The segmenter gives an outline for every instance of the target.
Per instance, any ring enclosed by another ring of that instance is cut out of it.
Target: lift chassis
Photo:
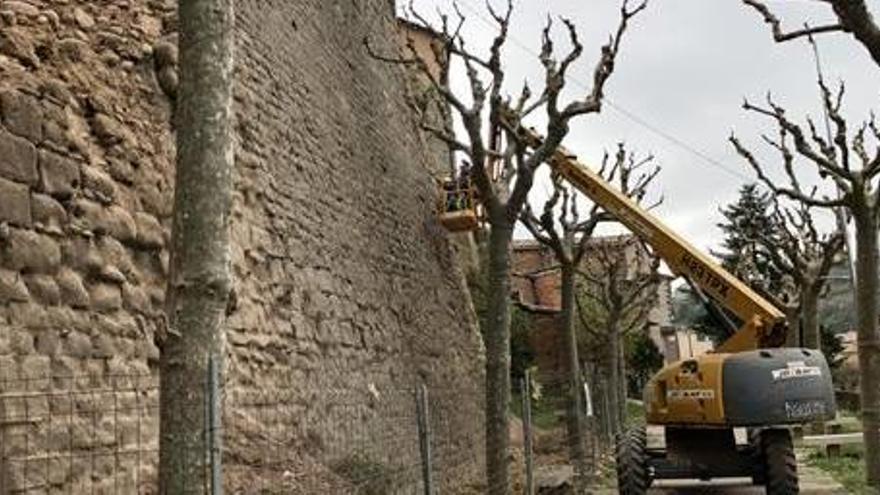
[[[644,494],[654,479],[687,478],[751,477],[754,483],[764,485],[769,495],[798,493],[797,470],[788,426],[834,418],[836,410],[830,371],[824,355],[816,350],[783,347],[787,331],[784,313],[775,305],[754,291],[578,160],[561,146],[548,161],[553,171],[607,211],[650,246],[675,275],[683,277],[701,294],[737,317],[743,323],[710,354],[666,365],[647,383],[644,393],[647,423],[665,429],[665,446],[650,445],[644,425],[621,434],[617,450],[619,493],[633,495]],[[543,138],[531,129],[519,128],[531,147],[539,146]],[[746,428],[748,441],[737,445],[733,428]]]

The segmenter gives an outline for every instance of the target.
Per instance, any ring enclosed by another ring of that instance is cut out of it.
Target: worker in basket
[[[444,190],[446,197],[446,211],[450,212],[474,208],[471,192],[471,166],[469,162],[463,161],[461,166],[458,171],[457,177],[449,178],[444,182]]]
[[[463,161],[457,172],[453,176],[445,178],[442,182],[442,195],[438,204],[440,223],[450,231],[456,232],[473,230],[478,227],[479,221],[476,209],[477,203],[472,185],[472,168],[470,163]]]

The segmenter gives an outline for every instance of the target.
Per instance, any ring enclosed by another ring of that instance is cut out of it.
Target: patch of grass
[[[639,423],[645,423],[646,417],[644,404],[638,401],[630,400],[626,400],[626,411],[628,424]]]
[[[849,493],[860,495],[868,495],[873,493],[866,484],[866,475],[863,454],[861,446],[845,446],[839,457],[829,457],[818,451],[811,452],[807,458],[807,463],[829,473],[835,480],[843,485]]]
[[[532,424],[536,428],[549,430],[564,425],[565,405],[565,398],[552,395],[545,395],[537,400],[533,400],[531,404]],[[511,398],[511,413],[522,420],[522,400],[520,392],[513,392]]]
[[[847,433],[862,432],[862,424],[858,415],[848,412],[841,411],[838,416],[837,422],[841,425],[841,433]]]

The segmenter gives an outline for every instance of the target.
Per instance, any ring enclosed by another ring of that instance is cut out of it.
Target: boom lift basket
[[[448,230],[454,232],[472,231],[478,228],[479,224],[478,205],[476,201],[476,190],[470,181],[465,184],[460,184],[455,180],[448,178],[439,182],[439,192],[437,206],[439,222]]]

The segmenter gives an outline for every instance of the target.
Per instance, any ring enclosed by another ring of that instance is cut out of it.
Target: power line
[[[626,119],[645,129],[689,153],[716,168],[736,178],[749,182],[753,182],[754,178],[748,176],[701,151],[694,146],[653,124],[646,119],[612,101],[605,95],[602,100],[611,108]],[[484,23],[493,28],[497,28],[496,23],[487,18],[485,14],[465,0],[458,0],[458,3]],[[507,38],[523,51],[535,57],[540,57],[538,53],[527,44],[508,33]],[[567,79],[583,90],[589,90],[592,88],[578,79],[569,75]]]

